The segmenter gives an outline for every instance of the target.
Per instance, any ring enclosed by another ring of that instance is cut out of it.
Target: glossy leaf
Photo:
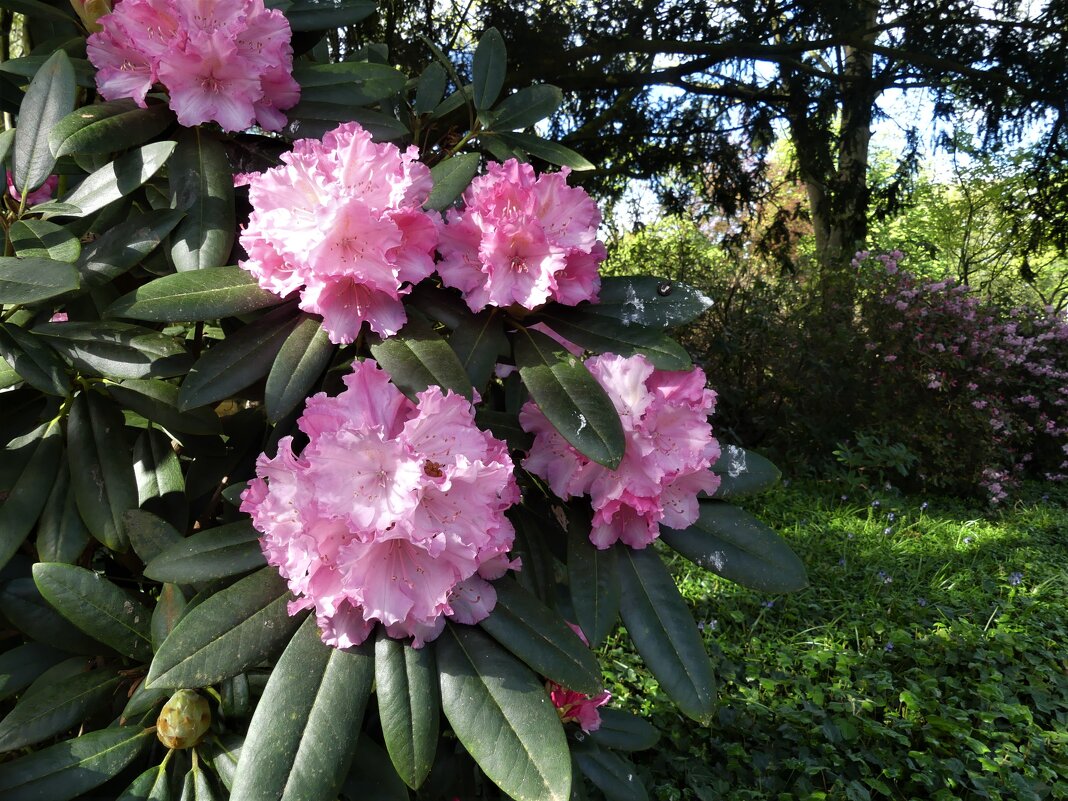
[[[296,323],[288,307],[273,311],[208,349],[191,368],[181,387],[178,397],[178,407],[181,412],[224,399],[266,375],[283,344]]]
[[[0,7],[36,19],[45,19],[57,22],[71,24],[75,22],[74,18],[70,13],[49,5],[39,0],[0,0]]]
[[[165,378],[185,374],[192,362],[191,356],[177,339],[148,328],[128,323],[103,321],[99,322],[77,322],[47,323],[34,327],[34,333],[45,338],[48,344],[82,371],[115,379]]]
[[[590,744],[584,744],[574,749],[574,758],[582,773],[612,801],[647,801],[648,795],[638,775],[635,766],[630,761],[619,755]]]
[[[187,609],[187,601],[180,588],[176,584],[164,583],[160,590],[160,594],[152,614],[150,629],[154,651],[158,650],[159,646],[173,630]],[[164,695],[168,691],[160,690]]]
[[[132,659],[148,662],[152,656],[150,617],[148,610],[124,591],[98,574],[75,565],[39,562],[33,566],[33,577],[42,596],[62,615],[88,635]]]
[[[143,562],[148,563],[169,547],[183,540],[182,534],[166,521],[154,514],[140,509],[131,509],[123,515],[123,529],[134,551]]]
[[[688,370],[692,368],[690,357],[683,347],[660,331],[624,325],[618,321],[594,314],[588,314],[584,310],[558,306],[539,313],[537,318],[562,337],[589,351],[614,354],[626,357],[635,354],[643,354],[656,368],[673,371]]]
[[[193,688],[204,687],[240,673],[277,652],[303,620],[303,614],[291,617],[286,610],[291,597],[275,568],[265,568],[216,593],[188,611],[157,651],[150,668],[146,683],[153,688]]]
[[[28,78],[34,77],[52,54],[47,55],[32,55],[15,58],[0,62],[0,71],[12,75]],[[70,61],[74,71],[76,85],[89,88],[95,86],[94,75],[96,69],[85,59],[71,57]],[[13,0],[3,0],[8,3]]]
[[[86,672],[55,682],[24,695],[9,714],[0,721],[0,751],[8,751],[36,743],[65,731],[79,724],[114,695],[121,678],[118,671],[103,669]]]
[[[6,699],[20,692],[28,686],[39,676],[52,667],[64,660],[68,655],[49,646],[38,642],[32,642],[16,646],[0,654],[0,700]]]
[[[0,587],[0,606],[3,610],[5,619],[31,639],[70,653],[99,655],[104,648],[100,643],[85,634],[53,609],[40,593],[31,577],[13,579]]]
[[[233,172],[221,141],[204,128],[182,129],[177,146],[167,166],[171,206],[187,213],[171,235],[171,261],[179,272],[222,267],[228,263],[235,236],[236,220]],[[180,319],[206,319],[224,316],[209,314],[206,318],[194,317]]]
[[[116,801],[170,801],[171,797],[169,781],[165,766],[161,765],[154,765],[136,778]]]
[[[122,413],[115,404],[91,391],[84,391],[75,398],[68,421],[67,442],[72,484],[79,513],[94,537],[113,550],[124,550],[128,542],[122,525],[122,516],[128,510],[137,508],[137,490],[133,470],[131,452],[124,433],[125,423]]]
[[[370,642],[349,653],[323,644],[315,619],[310,617],[295,635],[273,670],[251,721],[231,791],[230,801],[256,801],[267,798],[289,801],[335,798],[348,770],[357,742],[355,733],[359,730],[374,678],[374,661]]]
[[[489,430],[495,437],[506,442],[510,449],[527,451],[530,447],[534,438],[529,433],[523,430],[516,415],[482,407],[477,407],[475,415],[476,424],[481,428]]]
[[[491,130],[499,132],[515,131],[525,129],[550,116],[562,103],[563,95],[560,89],[554,86],[543,84],[525,88],[507,97],[492,111]]]
[[[431,170],[433,188],[428,198],[423,207],[428,210],[442,211],[454,202],[469,185],[477,173],[480,157],[477,153],[465,153],[455,155],[435,165]]]
[[[49,148],[48,139],[50,131],[74,108],[76,87],[73,67],[67,54],[58,49],[44,63],[33,77],[20,106],[14,144],[13,163],[14,184],[17,190],[27,194],[42,185],[54,170],[56,159]]]
[[[33,304],[56,297],[80,288],[80,277],[78,271],[69,263],[46,258],[21,258],[0,256],[0,304]]]
[[[123,406],[156,423],[173,433],[206,434],[219,434],[222,430],[220,420],[211,408],[200,408],[186,412],[179,412],[177,408],[179,388],[172,383],[154,379],[127,379],[121,384],[113,384],[108,387],[109,394]]]
[[[215,801],[216,795],[208,774],[195,763],[192,768],[184,776],[180,801]]]
[[[621,423],[613,405],[604,390],[579,359],[567,352],[563,347],[546,335],[530,329],[523,329],[517,336],[515,343],[515,357],[520,374],[534,401],[554,428],[573,446],[591,459],[614,470],[622,459],[626,444]]]
[[[394,383],[410,397],[432,385],[437,385],[468,397],[472,398],[472,386],[465,371],[456,354],[444,339],[440,337],[426,319],[410,310],[408,322],[396,335],[372,344],[370,349],[373,356],[390,375]]]
[[[139,264],[145,257],[155,249],[183,217],[184,212],[167,209],[160,209],[131,217],[119,223],[94,241],[84,246],[76,263],[85,287],[102,287]]]
[[[540,681],[530,670],[478,629],[449,625],[436,642],[442,704],[445,715],[460,741],[486,774],[503,792],[519,801],[567,801],[571,785],[570,756],[560,719]]]
[[[410,795],[405,783],[394,768],[389,755],[373,740],[365,734],[361,732],[358,738],[356,752],[350,769],[341,788],[340,795],[341,801],[409,801]]]
[[[473,386],[480,391],[484,388],[491,377],[499,357],[510,352],[509,342],[505,334],[501,317],[496,310],[491,309],[472,316],[466,316],[453,331],[448,341],[464,368]]]
[[[619,618],[620,600],[620,586],[616,550],[612,548],[602,550],[595,547],[589,539],[590,529],[590,516],[588,511],[573,510],[570,514],[567,551],[568,585],[577,623],[587,637],[592,647],[597,649],[614,629]]]
[[[0,323],[0,352],[6,361],[29,385],[42,392],[62,397],[67,394],[70,379],[60,358],[45,342],[42,337],[36,336],[14,325]]]
[[[496,28],[490,27],[482,34],[474,53],[472,63],[472,72],[473,100],[478,111],[490,109],[503,88],[507,64],[507,55],[504,39]]]
[[[295,0],[285,13],[293,31],[311,31],[330,30],[358,23],[375,12],[378,5],[372,0]]]
[[[103,154],[116,152],[140,145],[161,133],[174,122],[174,114],[164,103],[156,103],[140,109],[133,100],[124,99],[108,102],[97,103],[80,108],[66,115],[50,130],[49,145],[52,153],[58,158],[72,153],[87,154]]]
[[[9,229],[8,236],[16,254],[21,259],[38,259],[70,263],[74,263],[80,255],[81,246],[77,238],[65,228],[50,222],[41,220],[28,219],[14,222]]]
[[[606,749],[629,751],[645,750],[653,747],[659,739],[660,734],[657,728],[644,719],[623,710],[610,707],[603,707],[598,710],[601,721],[599,729],[589,733],[590,741]]]
[[[479,623],[480,627],[537,673],[570,689],[590,695],[595,695],[603,690],[599,664],[595,656],[569,627],[563,619],[511,579],[503,578],[492,584],[497,594],[497,602],[490,615]]]
[[[80,212],[70,216],[86,216],[123,197],[137,189],[162,168],[175,149],[176,143],[171,140],[149,144],[124,155],[87,176],[71,194],[63,198],[63,203],[79,208]]]
[[[665,691],[686,715],[701,723],[705,723],[715,709],[716,687],[711,664],[691,614],[667,569],[653,549],[636,550],[617,545],[622,594],[620,609],[623,621],[639,654]]]
[[[185,529],[189,511],[185,490],[185,480],[177,454],[171,444],[171,439],[158,429],[150,427],[139,434],[133,448],[133,466],[139,507],[159,515],[179,529]]]
[[[659,328],[671,328],[691,322],[704,313],[714,302],[694,288],[683,283],[646,276],[632,277],[603,277],[598,304],[580,307],[587,313],[612,318],[628,326],[643,326]]]
[[[661,529],[661,537],[669,546],[700,566],[748,588],[767,593],[795,592],[809,585],[804,565],[779,534],[740,508],[716,501],[700,500],[700,518],[686,530]]]
[[[595,165],[577,152],[561,144],[530,134],[515,132],[499,134],[501,140],[514,148],[521,150],[550,164],[569,168],[576,171],[585,171],[595,169]]]
[[[711,467],[712,471],[720,476],[720,485],[712,496],[718,499],[724,499],[747,496],[765,491],[778,483],[781,473],[774,464],[760,454],[732,445],[727,445],[723,449],[719,459]]]
[[[375,681],[379,715],[386,749],[398,774],[409,787],[417,790],[429,774],[438,745],[440,697],[433,649],[428,647],[417,649],[390,637],[380,628],[375,645]]]
[[[328,364],[335,349],[320,321],[311,317],[304,317],[285,340],[274,361],[267,378],[264,401],[268,419],[276,423],[296,408],[309,395]]]
[[[104,729],[61,742],[17,759],[0,765],[0,796],[6,801],[67,801],[103,784],[123,771],[154,738],[153,732],[137,726]]]
[[[78,511],[70,478],[68,460],[60,459],[59,471],[54,482],[47,502],[41,514],[35,541],[40,561],[75,563],[84,551],[90,540],[90,535]]]
[[[122,297],[107,309],[106,316],[161,322],[207,320],[246,314],[252,311],[280,303],[278,295],[260,288],[253,276],[247,271],[235,266],[218,266],[201,268],[190,267],[191,272],[181,272],[155,279]]]
[[[159,554],[146,565],[144,572],[146,576],[157,581],[190,584],[236,575],[265,565],[265,559],[259,543],[260,533],[254,529],[250,519],[201,531],[172,545]]]
[[[417,84],[415,101],[413,107],[414,112],[419,115],[431,113],[441,101],[447,85],[447,76],[443,67],[436,62],[431,62],[420,75]]]
[[[44,508],[59,471],[63,448],[62,430],[58,422],[40,426],[30,459],[0,507],[0,568],[5,566],[34,527]]]
[[[347,61],[328,64],[302,65],[294,69],[293,77],[301,86],[301,100],[345,104],[352,106],[364,106],[392,96],[403,90],[406,80],[405,75],[394,66],[363,61]]]

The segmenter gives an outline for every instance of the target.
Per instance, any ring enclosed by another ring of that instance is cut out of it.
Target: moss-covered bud
[[[209,705],[206,699],[195,691],[182,689],[174,693],[164,706],[157,720],[157,737],[167,747],[173,749],[186,749],[198,744],[210,727],[211,717]]]

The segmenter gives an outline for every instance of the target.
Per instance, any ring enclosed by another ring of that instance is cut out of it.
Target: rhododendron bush
[[[611,796],[645,797],[627,752],[651,747],[657,731],[610,698],[597,655],[620,623],[666,694],[694,721],[707,722],[715,706],[715,679],[703,640],[662,559],[668,548],[730,579],[774,593],[803,587],[805,570],[779,536],[732,503],[775,482],[778,471],[756,454],[716,441],[712,382],[669,332],[704,313],[710,301],[691,287],[654,278],[602,278],[599,209],[578,182],[588,161],[531,131],[562,99],[554,86],[505,89],[505,44],[493,28],[455,65],[431,45],[422,75],[403,75],[369,47],[332,62],[324,32],[374,13],[367,1],[131,0],[65,6],[19,2],[33,54],[9,61],[6,74],[26,76],[0,151],[9,178],[2,208],[0,375],[4,447],[0,482],[0,799],[359,799],[369,785],[390,797],[566,799],[592,785]]]

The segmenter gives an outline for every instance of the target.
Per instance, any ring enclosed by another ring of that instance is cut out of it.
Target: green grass
[[[630,650],[624,634],[609,644],[610,687],[618,703],[643,713],[669,733],[653,751],[635,755],[653,798],[740,801],[744,799],[1013,799],[1068,799],[1068,494],[1042,499],[1048,488],[1030,487],[1031,501],[997,513],[949,499],[896,498],[892,496],[844,497],[829,485],[781,488],[745,506],[782,533],[807,564],[811,587],[790,596],[767,597],[726,582],[677,558],[673,564],[682,592],[692,604],[721,679],[719,712],[707,728],[681,718]]]

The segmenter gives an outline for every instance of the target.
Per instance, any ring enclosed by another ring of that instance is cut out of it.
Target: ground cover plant
[[[668,733],[656,750],[638,758],[654,798],[747,801],[770,799],[939,799],[1055,799],[1068,797],[1068,670],[1064,649],[1068,595],[1068,495],[1039,484],[1027,484],[1021,501],[997,513],[982,503],[858,490],[823,482],[777,489],[752,511],[780,529],[807,565],[812,582],[808,589],[788,597],[742,589],[698,573],[681,561],[673,565],[684,594],[692,602],[723,681],[718,712],[706,730],[684,725],[637,662],[623,636],[607,646],[615,680],[609,689]]]

